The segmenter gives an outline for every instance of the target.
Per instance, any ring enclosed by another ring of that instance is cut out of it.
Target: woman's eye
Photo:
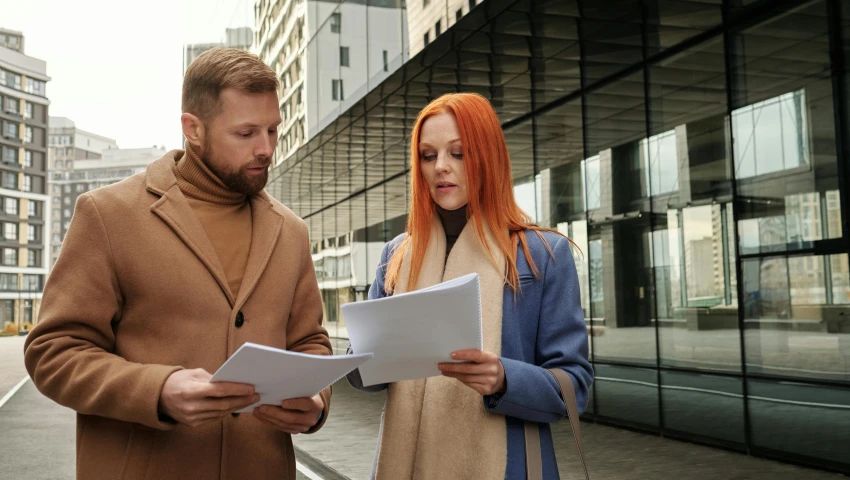
[[[437,155],[432,153],[427,153],[429,154],[423,154],[422,157],[424,160],[429,161],[433,160],[437,158]]]
[[[452,153],[452,156],[457,159],[462,159],[463,157],[462,153]]]

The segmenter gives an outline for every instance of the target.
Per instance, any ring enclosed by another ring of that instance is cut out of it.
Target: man
[[[318,431],[328,414],[330,392],[253,410],[252,415],[232,413],[257,401],[252,385],[207,382],[215,370],[244,343],[250,341],[303,353],[332,354],[327,333],[321,326],[322,305],[310,253],[306,224],[264,191],[280,121],[276,74],[255,56],[233,49],[214,49],[196,58],[184,78],[181,119],[187,149],[173,151],[150,165],[145,172],[80,197],[62,251],[45,288],[39,322],[26,341],[25,352],[26,367],[40,392],[77,412],[77,479],[295,479],[295,461],[290,435]]]

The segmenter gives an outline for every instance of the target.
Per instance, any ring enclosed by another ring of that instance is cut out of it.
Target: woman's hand
[[[464,350],[453,352],[451,356],[453,360],[472,362],[474,363],[440,363],[438,367],[444,376],[455,378],[482,395],[489,395],[506,391],[506,385],[504,368],[498,356],[490,352],[475,350]]]

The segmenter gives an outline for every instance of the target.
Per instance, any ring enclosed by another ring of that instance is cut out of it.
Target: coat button
[[[238,329],[239,328],[244,324],[244,317],[243,312],[239,311],[236,316],[235,321],[235,325]]]

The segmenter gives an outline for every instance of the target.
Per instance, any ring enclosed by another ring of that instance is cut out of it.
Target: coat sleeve
[[[59,258],[55,265],[44,289],[38,324],[29,335],[25,344],[25,364],[35,386],[47,397],[82,414],[101,416],[165,430],[175,425],[157,414],[159,399],[165,380],[181,367],[175,366],[133,363],[115,354],[115,327],[121,316],[123,302],[108,235],[94,199],[88,193],[80,197]]]
[[[369,300],[377,299],[386,297],[387,295],[384,289],[384,283],[387,265],[392,252],[392,242],[388,242],[383,248],[380,261],[377,268],[375,279],[370,288],[368,295]],[[366,392],[378,392],[386,389],[389,384],[381,384],[365,386],[363,384],[359,369],[355,369],[346,376],[350,385],[359,390]],[[347,354],[354,353],[349,343]]]
[[[589,388],[593,380],[593,371],[588,358],[588,336],[581,307],[577,272],[568,240],[561,238],[553,245],[554,260],[550,255],[543,276],[543,289],[536,343],[534,347],[535,364],[507,358],[500,358],[505,369],[506,391],[502,394],[484,396],[485,407],[488,411],[529,421],[548,423],[559,421],[566,416],[566,410],[557,381],[547,369],[559,368],[565,371],[573,382],[579,411],[583,412],[587,405]]]
[[[302,222],[303,236],[303,243],[301,259],[300,277],[297,283],[293,298],[292,306],[287,324],[287,350],[303,353],[318,355],[332,355],[332,350],[327,331],[322,325],[323,315],[323,307],[314,266],[310,252],[309,238],[305,226]],[[329,387],[320,393],[324,406],[320,419],[307,433],[313,433],[319,430],[328,418],[331,398],[332,387]]]

